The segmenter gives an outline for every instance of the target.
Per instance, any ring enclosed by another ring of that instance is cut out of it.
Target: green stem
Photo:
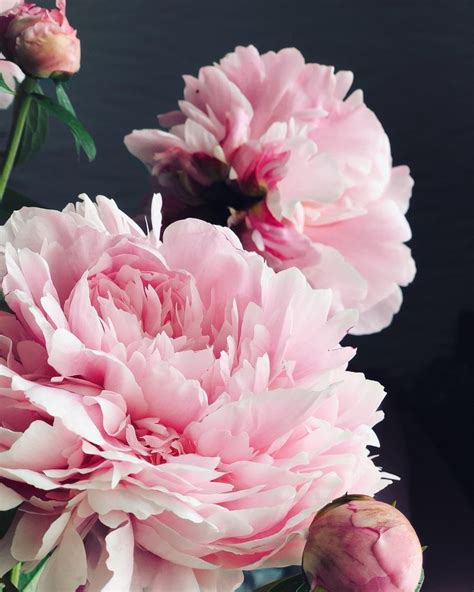
[[[27,76],[20,86],[16,97],[15,114],[12,124],[6,155],[2,171],[0,175],[0,203],[1,203],[12,171],[15,163],[16,157],[23,133],[28,114],[32,99],[31,95],[36,85],[36,80]]]

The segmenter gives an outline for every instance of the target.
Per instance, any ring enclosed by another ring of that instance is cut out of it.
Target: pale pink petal
[[[78,588],[86,583],[87,577],[87,567],[86,556],[83,542],[81,538],[74,528],[71,526],[66,529],[58,548],[47,562],[45,567],[41,574],[37,587],[37,592],[49,592],[56,590],[63,592],[76,592]]]
[[[389,326],[395,314],[399,312],[403,299],[402,292],[397,285],[393,285],[393,291],[385,298],[367,310],[362,312],[359,317],[359,323],[352,331],[353,334],[358,335],[368,334],[379,331],[384,328]]]
[[[238,588],[243,581],[243,573],[239,570],[194,570],[201,592],[232,592]]]
[[[399,166],[392,169],[390,181],[385,191],[384,196],[388,199],[395,201],[403,213],[407,212],[412,191],[414,185],[414,181],[410,175],[410,169],[406,166]]]
[[[21,504],[24,499],[21,495],[5,485],[0,482],[0,511],[5,511],[10,510],[16,507]]]
[[[16,528],[11,548],[13,556],[19,561],[28,561],[42,559],[57,545],[60,538],[68,524],[70,517],[67,513],[57,516],[51,516],[40,514],[35,514],[23,513]]]
[[[200,586],[192,569],[178,565],[165,561],[156,562],[157,572],[152,584],[149,586],[150,592],[170,592],[170,590],[186,590],[186,592],[201,592]],[[227,592],[224,588],[222,592]]]
[[[0,5],[0,15],[2,15],[11,10],[24,3],[24,0],[1,0]]]
[[[8,87],[14,91],[17,85],[23,81],[24,75],[20,68],[15,64],[4,59],[0,53],[0,73]],[[0,89],[0,109],[7,109],[12,103],[15,96]],[[9,0],[4,0],[3,4],[6,2],[6,9],[4,5],[0,6],[0,14],[10,9],[9,5],[15,6],[16,1]]]
[[[134,543],[133,530],[130,522],[126,524],[114,530],[109,534],[105,538],[108,557],[106,564],[108,569],[112,572],[113,576],[103,588],[103,592],[130,592],[134,563]]]
[[[125,145],[131,153],[151,167],[153,166],[156,154],[161,151],[163,146],[179,148],[185,149],[185,145],[182,140],[158,130],[136,130],[125,137]]]

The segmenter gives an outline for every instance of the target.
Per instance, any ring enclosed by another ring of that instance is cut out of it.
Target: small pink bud
[[[21,3],[0,16],[0,49],[7,59],[17,64],[27,74],[34,77],[45,78],[70,77],[80,69],[81,47],[76,30],[71,27],[65,15],[65,0],[57,0],[57,8],[52,10],[45,9],[31,3]]]
[[[421,576],[422,568],[422,550],[417,534],[405,516],[393,506],[366,496],[345,496],[327,506],[317,514],[310,527],[309,534],[303,557],[303,568],[312,592],[319,587],[329,592],[415,592]]]

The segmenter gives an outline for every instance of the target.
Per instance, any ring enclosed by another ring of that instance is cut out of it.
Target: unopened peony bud
[[[311,590],[315,590],[319,587],[329,592],[415,592],[422,572],[422,550],[417,534],[405,516],[393,506],[366,496],[346,496],[330,504],[317,514],[310,527],[308,540],[303,554],[303,568]]]
[[[80,67],[81,48],[76,30],[71,27],[65,15],[65,0],[57,0],[57,9],[48,10],[31,3],[21,3],[0,16],[0,49],[7,59],[17,64],[28,75],[40,78],[50,78],[69,77],[76,73]]]

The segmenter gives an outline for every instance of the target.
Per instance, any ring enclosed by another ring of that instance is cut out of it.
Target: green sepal
[[[74,115],[64,107],[47,96],[36,93],[31,94],[35,102],[39,103],[50,115],[53,115],[69,127],[74,137],[86,155],[89,161],[95,160],[96,152],[96,148],[95,143],[92,137],[75,115]]]

